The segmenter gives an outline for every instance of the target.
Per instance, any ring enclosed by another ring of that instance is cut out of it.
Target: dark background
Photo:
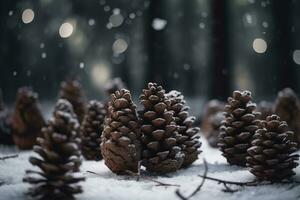
[[[177,89],[190,99],[206,99],[217,98],[223,100],[235,89],[250,89],[258,101],[264,99],[269,100],[275,97],[278,91],[289,86],[299,93],[300,61],[300,1],[294,0],[151,0],[91,0],[87,1],[77,0],[7,0],[0,2],[0,83],[6,103],[13,102],[17,88],[24,85],[30,85],[38,92],[41,100],[53,101],[56,97],[60,82],[70,74],[79,75],[89,98],[100,98],[104,97],[103,86],[107,80],[114,77],[121,77],[136,97],[148,81],[155,81],[163,85],[166,90]],[[59,34],[60,27],[65,22],[71,23],[75,29],[69,38],[62,38]],[[266,42],[268,48],[262,53],[257,53],[253,47],[253,41],[258,38]],[[34,13],[33,21],[26,24],[22,21],[22,15],[25,9],[31,9]]]

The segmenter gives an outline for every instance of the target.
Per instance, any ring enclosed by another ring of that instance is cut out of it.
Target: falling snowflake
[[[158,30],[163,30],[167,24],[167,21],[163,19],[157,18],[155,18],[152,23],[152,25],[153,29]]]

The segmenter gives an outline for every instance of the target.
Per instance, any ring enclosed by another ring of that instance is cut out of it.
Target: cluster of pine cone
[[[129,91],[125,89],[119,90],[112,94],[108,106],[108,111],[102,136],[101,151],[106,165],[114,172],[119,174],[128,171],[138,172],[139,162],[150,172],[165,173],[175,171],[192,163],[198,158],[199,151],[201,144],[199,140],[199,133],[200,129],[193,126],[195,118],[189,115],[188,110],[189,108],[180,93],[176,91],[172,91],[168,93],[160,86],[155,83],[149,83],[140,96],[140,102],[143,108],[137,112]]]
[[[155,83],[149,83],[140,96],[140,102],[142,109],[137,111],[129,90],[124,89],[124,85],[119,79],[111,81],[106,87],[106,91],[110,98],[108,102],[102,103],[94,100],[87,102],[79,81],[75,79],[69,79],[62,83],[59,97],[51,118],[46,123],[38,105],[38,96],[31,88],[25,87],[19,89],[12,114],[7,114],[5,107],[0,95],[0,143],[5,144],[15,143],[20,149],[32,149],[40,156],[30,157],[29,161],[33,165],[39,167],[40,171],[28,170],[24,181],[35,185],[29,191],[29,195],[42,199],[47,199],[50,194],[53,199],[72,199],[74,194],[80,193],[83,189],[77,184],[85,178],[73,175],[80,170],[82,156],[87,160],[104,160],[108,168],[115,173],[120,174],[131,172],[138,172],[141,164],[150,172],[161,173],[172,172],[189,165],[196,161],[200,152],[200,128],[195,127],[195,117],[189,115],[189,109],[183,96],[180,92],[174,90],[166,93],[162,86]],[[251,93],[247,91],[234,91],[232,97],[228,98],[227,104],[213,100],[206,107],[201,126],[204,134],[212,146],[218,146],[226,160],[231,164],[249,167],[251,172],[260,180],[277,181],[288,178],[295,174],[293,170],[297,165],[298,155],[294,154],[300,144],[300,103],[294,92],[290,89],[286,89],[280,92],[274,105],[269,103],[260,103],[258,107],[252,101]]]
[[[294,154],[297,149],[298,144],[295,140],[294,132],[291,130],[286,122],[281,120],[279,116],[275,114],[272,114],[263,119],[260,118],[260,113],[256,111],[256,104],[252,103],[251,93],[248,91],[234,91],[233,96],[228,98],[228,102],[225,106],[225,118],[221,123],[220,131],[218,141],[218,146],[222,152],[222,154],[227,160],[231,164],[249,167],[251,172],[260,180],[277,181],[288,178],[295,174],[292,169],[298,165],[297,161],[299,156]]]

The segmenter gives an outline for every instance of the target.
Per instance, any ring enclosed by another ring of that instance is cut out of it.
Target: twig
[[[175,192],[178,197],[183,200],[187,200],[191,198],[198,193],[201,189],[205,182],[208,171],[208,168],[206,160],[205,159],[203,160],[204,166],[204,172],[202,180],[198,187],[188,196],[186,197],[182,194],[181,193],[178,188],[177,190],[175,191],[177,192]]]
[[[221,191],[229,193],[234,193],[238,191],[237,189],[232,189],[225,183],[223,183],[223,184],[225,188]]]
[[[245,182],[241,182],[229,181],[220,179],[207,176],[199,175],[197,176],[210,180],[215,181],[221,184],[228,184],[232,185],[245,186],[257,186],[258,184],[258,182],[256,181]]]
[[[4,160],[12,158],[14,158],[18,157],[18,154],[13,154],[15,155],[11,155],[0,157],[0,160]]]

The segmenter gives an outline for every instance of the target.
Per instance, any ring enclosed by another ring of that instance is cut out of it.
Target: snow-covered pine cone
[[[247,164],[250,168],[250,172],[256,176],[260,180],[275,181],[279,181],[290,177],[296,173],[292,170],[298,165],[297,161],[299,156],[293,153],[297,150],[297,143],[290,141],[293,137],[293,132],[289,130],[287,123],[284,121],[280,121],[279,116],[275,115],[271,115],[266,118],[266,121],[261,121],[258,129],[253,137],[252,146],[248,150],[249,156],[247,156]]]
[[[106,110],[104,106],[101,102],[95,100],[91,100],[93,101],[90,101],[87,107],[87,111],[81,125],[81,133],[82,149],[82,153],[84,157],[88,160],[94,160],[98,161],[102,159],[101,150],[100,151],[101,136],[104,126],[104,121],[106,113]]]
[[[56,200],[65,199],[73,199],[73,195],[82,192],[82,188],[76,184],[85,178],[72,175],[74,171],[77,171],[78,163],[81,163],[80,155],[81,153],[78,145],[73,138],[77,135],[76,130],[79,125],[77,119],[73,117],[70,113],[62,111],[56,111],[48,123],[42,130],[42,137],[37,139],[37,144],[34,148],[34,150],[39,156],[37,157],[33,156],[29,158],[31,164],[38,167],[41,171],[30,170],[26,171],[26,175],[23,180],[33,185],[29,190],[28,194],[38,199],[52,199]]]
[[[109,169],[115,173],[119,174],[123,173],[127,171],[138,172],[138,163],[140,159],[141,150],[140,139],[140,128],[138,123],[138,119],[136,113],[136,107],[133,102],[129,90],[123,89],[118,91],[111,95],[109,103],[107,116],[105,120],[105,124],[103,132],[101,138],[101,152],[106,165]]]
[[[15,104],[14,106],[14,110],[12,114],[11,121],[12,132],[14,143],[21,149],[31,149],[36,142],[36,138],[41,134],[41,128],[44,126],[45,122],[39,107],[38,102],[38,95],[31,88],[27,87],[23,87],[18,90]]]
[[[79,123],[81,123],[85,114],[86,110],[86,98],[81,85],[80,81],[74,78],[70,78],[61,83],[61,87],[58,95],[59,97],[60,98],[68,100],[72,105],[75,112],[78,118]]]
[[[140,97],[141,103],[143,105],[143,109],[139,113],[141,120],[142,126],[141,124],[142,137],[143,151],[142,156],[143,160],[142,164],[148,169],[146,170],[161,173],[165,173],[175,171],[181,167],[183,163],[184,159],[184,154],[180,146],[178,146],[176,138],[178,133],[177,132],[177,126],[173,116],[174,112],[170,110],[171,102],[165,95],[165,90],[160,86],[155,83],[149,83],[147,88],[143,90],[143,92]]]
[[[220,132],[219,137],[218,146],[222,152],[222,155],[226,158],[228,163],[236,165],[245,166],[246,164],[247,149],[251,146],[252,136],[253,136],[258,127],[257,125],[259,121],[256,117],[260,114],[254,111],[257,105],[251,102],[251,93],[248,91],[233,91],[233,97],[228,97],[228,103],[225,107],[225,121],[224,119],[220,128]]]
[[[178,127],[177,132],[178,130],[177,143],[180,145],[185,156],[184,161],[182,166],[185,167],[191,164],[196,160],[198,159],[198,155],[201,153],[200,148],[202,143],[201,143],[199,139],[200,137],[200,128],[198,127],[193,127],[195,119],[195,117],[193,116],[189,116],[188,110],[191,109],[186,105],[186,101],[184,100],[184,96],[179,92],[175,90],[173,90],[166,94],[166,97],[171,100],[171,105],[170,109],[175,112],[174,113],[174,119]]]
[[[298,149],[300,146],[300,104],[299,99],[293,90],[289,88],[286,88],[278,93],[277,99],[276,99],[274,107],[274,112],[282,119],[280,120],[286,121],[289,127],[294,133],[294,139],[293,141],[298,143]]]

